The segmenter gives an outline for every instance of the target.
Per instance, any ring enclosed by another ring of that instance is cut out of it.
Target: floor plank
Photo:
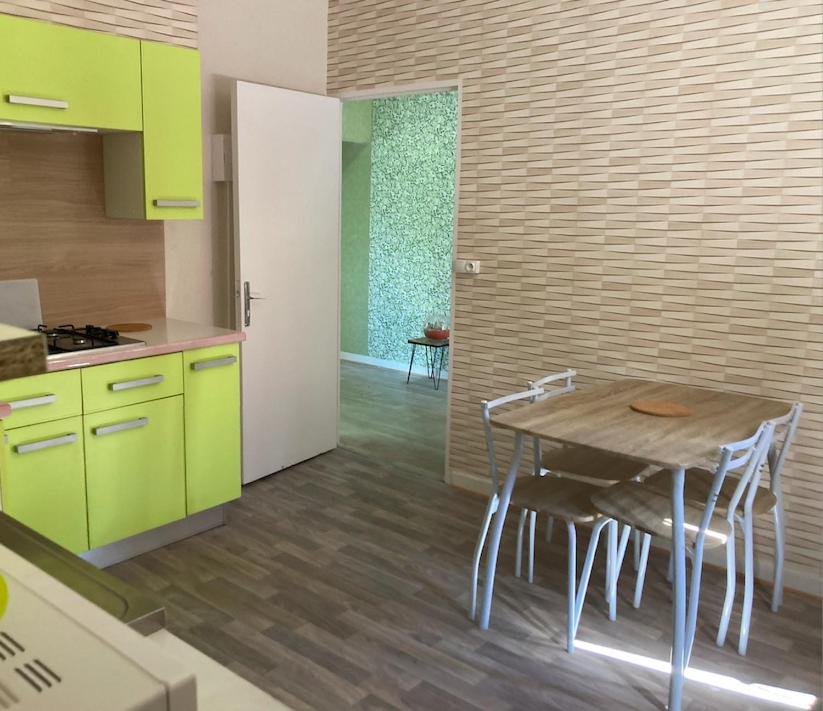
[[[535,583],[513,578],[514,528],[509,520],[503,541],[491,630],[482,633],[467,617],[469,560],[486,501],[443,485],[432,423],[446,400],[421,381],[406,389],[401,374],[348,364],[343,377],[343,447],[243,488],[243,498],[227,507],[227,525],[112,567],[110,571],[167,603],[169,630],[296,709],[563,709],[663,709],[667,686],[666,676],[582,650],[570,655],[565,652],[565,539],[538,543]],[[743,659],[735,653],[737,616],[727,646],[719,650],[712,642],[722,601],[723,574],[707,569],[693,665],[742,680],[821,695],[821,605],[808,598],[788,593],[780,614],[770,613],[767,593],[757,591],[749,655]],[[599,556],[578,639],[666,660],[670,642],[670,596],[663,557],[651,558],[643,606],[635,611],[630,604],[632,578],[628,561],[621,580],[618,621],[608,622],[603,594],[603,557]],[[690,711],[714,709],[772,709],[780,707],[687,681],[686,708]]]

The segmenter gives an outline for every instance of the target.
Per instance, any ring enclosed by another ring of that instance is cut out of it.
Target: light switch
[[[480,264],[479,260],[473,260],[458,259],[454,260],[453,271],[459,274],[476,274],[480,272]]]

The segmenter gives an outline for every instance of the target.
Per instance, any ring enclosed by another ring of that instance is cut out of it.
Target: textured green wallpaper
[[[428,95],[415,95],[373,101],[371,189],[369,240],[368,356],[401,362],[409,358],[408,338],[420,335],[426,318],[440,314],[448,318],[450,312],[451,270],[457,123],[457,96],[455,91]]]
[[[371,101],[343,103],[342,185],[341,194],[341,350],[345,352],[368,355],[368,307],[371,146],[368,141],[371,133]]]

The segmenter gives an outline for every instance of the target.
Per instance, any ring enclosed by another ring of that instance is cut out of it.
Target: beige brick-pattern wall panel
[[[582,383],[631,376],[689,383],[805,402],[806,414],[786,476],[789,561],[797,568],[820,567],[823,506],[823,262],[821,204],[823,181],[821,102],[821,6],[819,0],[445,0],[411,3],[403,0],[332,0],[330,6],[329,93],[459,78],[463,86],[458,255],[482,260],[481,274],[456,280],[449,447],[452,470],[482,475],[486,471],[477,402],[514,389],[535,376],[569,366],[578,369]],[[758,540],[767,553],[772,533],[765,525]]]
[[[123,35],[140,39],[153,40],[189,47],[197,48],[197,0],[0,0],[0,13],[10,14],[88,29]]]

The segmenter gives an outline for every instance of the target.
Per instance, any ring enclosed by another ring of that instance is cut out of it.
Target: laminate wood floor
[[[664,709],[667,685],[666,675],[580,649],[573,656],[565,653],[565,540],[561,534],[552,544],[539,543],[534,584],[513,578],[514,517],[510,517],[502,548],[491,630],[482,633],[467,617],[469,563],[485,500],[448,487],[433,473],[422,477],[416,467],[393,466],[390,454],[399,435],[395,424],[376,416],[370,425],[379,456],[371,456],[363,439],[245,487],[242,498],[227,507],[227,525],[109,568],[114,574],[165,602],[170,631],[296,709],[434,709],[438,711],[532,709]],[[779,615],[769,612],[767,592],[757,592],[748,658],[735,653],[736,629],[723,650],[712,643],[722,597],[723,575],[707,569],[693,666],[746,682],[821,695],[821,605],[789,592]],[[663,558],[652,558],[642,608],[634,611],[630,603],[632,577],[628,560],[622,575],[618,621],[609,623],[603,598],[603,557],[599,557],[577,639],[618,650],[667,660],[670,641],[670,595]],[[691,681],[686,684],[686,710],[788,708]],[[409,419],[407,437],[413,437],[416,418]]]

